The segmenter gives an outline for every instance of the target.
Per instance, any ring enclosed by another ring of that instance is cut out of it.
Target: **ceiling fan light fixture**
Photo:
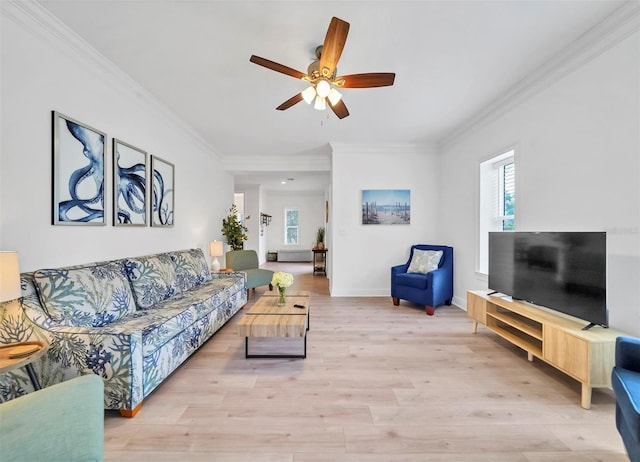
[[[336,104],[341,100],[342,96],[342,94],[334,88],[332,87],[329,93],[327,98],[328,98],[330,103],[332,106]]]
[[[315,99],[314,108],[314,109],[319,110],[325,110],[326,108],[326,103],[325,98],[320,96],[321,95],[317,95]]]
[[[318,95],[319,96],[323,98],[327,97],[329,94],[331,89],[331,85],[330,84],[327,80],[321,79],[316,84],[316,91]]]
[[[310,86],[301,93],[304,101],[308,104],[311,104],[316,96],[316,89],[312,86]]]

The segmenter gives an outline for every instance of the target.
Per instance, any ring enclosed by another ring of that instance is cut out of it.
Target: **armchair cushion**
[[[441,251],[425,250],[415,249],[408,269],[407,268],[407,273],[420,273],[425,274],[438,268],[443,252]]]
[[[405,286],[423,290],[427,289],[429,279],[427,278],[425,274],[419,273],[401,273],[396,276],[396,283]]]

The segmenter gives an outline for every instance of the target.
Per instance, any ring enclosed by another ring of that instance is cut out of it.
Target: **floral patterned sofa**
[[[91,373],[101,376],[104,382],[104,409],[120,410],[122,415],[132,417],[139,410],[143,400],[166,378],[233,316],[247,302],[245,273],[210,273],[202,249],[190,249],[152,255],[52,269],[44,269],[22,274],[22,304],[16,301],[0,304],[0,344],[39,339],[49,344],[47,353],[33,363],[42,387]],[[0,401],[6,401],[34,390],[27,374],[20,370],[0,374]]]

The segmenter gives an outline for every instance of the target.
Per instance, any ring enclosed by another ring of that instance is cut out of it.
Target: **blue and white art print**
[[[156,156],[151,156],[151,162],[153,175],[152,184],[152,216],[151,225],[155,227],[169,227],[174,225],[174,165]]]
[[[53,200],[52,221],[54,225],[105,225],[104,191],[105,169],[105,150],[106,134],[61,114],[53,110]]]
[[[362,190],[362,225],[377,225],[410,224],[411,215],[410,204],[410,190]]]
[[[147,153],[122,141],[113,139],[114,191],[114,209],[113,218],[114,226],[147,226]]]

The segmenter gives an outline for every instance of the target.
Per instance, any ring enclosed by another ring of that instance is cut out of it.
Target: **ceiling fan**
[[[314,103],[314,108],[318,110],[324,110],[328,104],[338,118],[342,119],[350,115],[337,88],[368,88],[394,85],[395,73],[368,73],[336,76],[336,67],[345,45],[350,25],[339,18],[333,17],[328,28],[323,45],[316,48],[316,60],[308,66],[307,74],[267,59],[252,54],[250,61],[254,63],[280,73],[310,82],[309,88],[292,97],[276,108],[278,110],[285,110],[303,100],[309,104]]]

